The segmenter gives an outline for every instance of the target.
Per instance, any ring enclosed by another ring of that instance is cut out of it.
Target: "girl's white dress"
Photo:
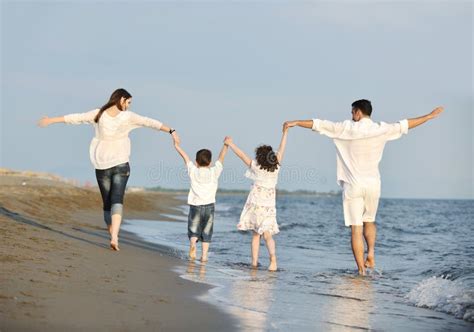
[[[279,230],[276,218],[276,196],[275,196],[277,180],[280,167],[273,172],[269,172],[260,168],[260,167],[254,159],[245,175],[246,177],[254,180],[252,187],[242,212],[240,218],[237,228],[242,231],[251,230],[261,234],[268,232],[272,235],[277,234]]]

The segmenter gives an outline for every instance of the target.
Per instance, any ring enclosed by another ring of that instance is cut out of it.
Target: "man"
[[[397,123],[389,124],[382,122],[378,123],[371,121],[372,106],[370,101],[362,99],[354,102],[352,106],[352,121],[334,122],[319,119],[288,121],[283,124],[286,129],[297,126],[310,129],[332,138],[336,146],[337,154],[337,181],[342,189],[343,206],[345,225],[351,228],[352,232],[351,241],[353,254],[360,274],[365,275],[366,268],[375,268],[375,249],[376,229],[375,220],[380,194],[381,181],[378,166],[382,156],[384,147],[386,142],[400,138],[403,134],[407,134],[408,130],[416,127],[438,116],[444,110],[441,106],[436,108],[430,113],[421,117],[401,121]],[[367,256],[364,262],[364,237],[367,245]]]

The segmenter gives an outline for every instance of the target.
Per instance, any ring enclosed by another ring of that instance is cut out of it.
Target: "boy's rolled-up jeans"
[[[108,227],[111,225],[111,216],[115,214],[123,215],[123,200],[126,186],[130,173],[130,167],[128,162],[107,169],[101,170],[96,169],[96,176],[103,202],[104,220]]]
[[[210,204],[194,206],[196,205],[190,205],[190,208],[188,218],[188,236],[190,240],[192,236],[193,237],[197,237],[198,241],[207,242],[211,242],[213,231],[214,214],[215,210],[215,203]]]

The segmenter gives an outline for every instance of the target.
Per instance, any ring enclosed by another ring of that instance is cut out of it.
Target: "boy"
[[[201,261],[205,263],[208,259],[209,242],[211,242],[213,227],[215,203],[215,198],[218,185],[218,179],[222,172],[223,168],[223,163],[228,147],[224,144],[220,152],[218,160],[211,166],[212,155],[210,150],[205,149],[199,150],[196,154],[196,165],[191,161],[189,157],[181,147],[179,138],[174,138],[174,146],[183,159],[186,165],[190,179],[190,189],[187,202],[190,206],[188,218],[188,236],[190,241],[189,258],[193,261],[196,257],[196,243],[200,240],[202,243],[202,252]]]

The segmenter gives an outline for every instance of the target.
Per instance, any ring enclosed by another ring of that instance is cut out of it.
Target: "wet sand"
[[[181,279],[172,269],[184,265],[182,261],[166,255],[160,247],[148,244],[125,232],[121,232],[121,252],[114,252],[108,248],[108,238],[102,218],[100,194],[96,188],[80,188],[54,178],[44,178],[2,171],[0,175],[0,262],[1,266],[0,283],[0,331],[36,330],[60,331],[69,330],[112,330],[116,331],[165,330],[229,331],[235,329],[236,323],[232,317],[215,307],[195,299],[207,292],[208,286]],[[168,193],[129,192],[125,199],[125,218],[167,220],[160,213],[172,214],[176,212],[173,208],[183,203]]]

